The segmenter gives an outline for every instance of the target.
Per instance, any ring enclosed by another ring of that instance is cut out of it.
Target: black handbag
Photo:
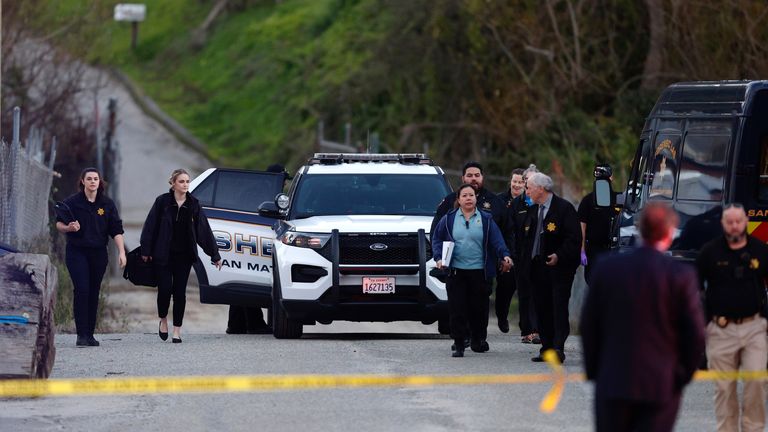
[[[141,257],[141,247],[138,247],[127,254],[127,262],[123,273],[123,277],[131,282],[135,285],[154,287],[158,285],[157,279],[154,267],[151,262],[144,262]]]

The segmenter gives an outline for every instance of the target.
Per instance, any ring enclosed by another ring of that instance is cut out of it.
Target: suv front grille
[[[339,234],[339,241],[340,265],[396,265],[419,264],[418,245],[418,234],[410,234],[374,235],[362,234]],[[316,251],[332,262],[330,241],[321,249]],[[427,242],[426,259],[431,259],[431,249]],[[374,250],[371,245],[386,245],[380,250]]]

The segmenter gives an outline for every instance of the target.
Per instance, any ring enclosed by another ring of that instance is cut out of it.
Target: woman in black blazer
[[[192,264],[198,260],[197,244],[201,246],[205,253],[211,257],[211,261],[220,269],[221,260],[213,233],[198,200],[188,192],[190,180],[189,174],[182,168],[173,171],[169,180],[171,187],[169,192],[158,196],[149,212],[141,233],[141,255],[145,262],[151,261],[155,266],[158,282],[157,308],[160,320],[158,334],[162,340],[167,340],[168,334],[167,316],[171,298],[173,296],[173,343],[182,343],[180,335],[186,301],[186,287]]]

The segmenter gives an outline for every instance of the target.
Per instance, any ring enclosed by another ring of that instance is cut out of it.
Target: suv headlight
[[[296,247],[319,249],[323,248],[331,237],[331,234],[306,233],[304,232],[287,231],[280,237],[280,241],[284,244]]]

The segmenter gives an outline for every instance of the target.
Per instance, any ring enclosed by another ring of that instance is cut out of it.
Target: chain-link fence
[[[46,165],[42,134],[37,129],[31,129],[23,147],[19,137],[20,123],[20,108],[14,108],[13,141],[9,144],[2,140],[0,146],[0,242],[22,251],[38,250],[49,247],[49,209],[48,205],[53,175],[53,162],[56,156],[55,141],[52,145],[49,159]],[[44,242],[41,246],[35,243]]]

